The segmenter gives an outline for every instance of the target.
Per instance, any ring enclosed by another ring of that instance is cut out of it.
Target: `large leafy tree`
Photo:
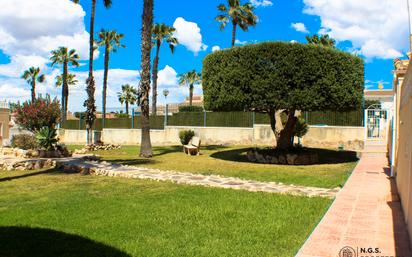
[[[63,68],[63,72],[61,76],[62,82],[62,92],[61,96],[62,114],[62,120],[64,123],[68,108],[69,85],[68,82],[69,68],[69,64],[75,67],[79,66],[78,60],[81,59],[74,49],[68,50],[68,47],[61,47],[56,50],[52,50],[50,59],[52,62],[52,66],[57,64],[61,64]]]
[[[40,74],[40,68],[36,67],[30,67],[28,70],[24,71],[24,72],[21,78],[27,81],[27,82],[31,87],[31,99],[33,102],[36,98],[36,82],[43,83],[45,80],[45,76],[44,74]]]
[[[68,104],[69,92],[69,88],[78,84],[78,81],[75,74],[72,74],[68,73],[66,79],[66,87],[64,95],[64,101],[66,106],[65,113],[67,113]],[[57,76],[56,77],[56,81],[55,85],[58,87],[62,87],[64,79],[63,80],[63,75],[59,75]],[[62,99],[63,101],[63,96]]]
[[[156,47],[156,54],[153,63],[153,68],[152,99],[152,115],[156,115],[157,111],[157,95],[158,97],[157,88],[158,72],[160,49],[164,40],[169,44],[169,46],[173,55],[175,47],[178,43],[178,39],[174,37],[175,28],[170,27],[163,23],[158,23],[153,26],[152,31],[152,40]]]
[[[181,75],[179,79],[179,84],[182,86],[188,86],[189,90],[189,98],[190,106],[192,106],[193,96],[194,86],[197,85],[201,84],[202,80],[201,74],[197,72],[195,71],[197,70],[194,70],[190,71]]]
[[[128,84],[124,84],[126,85],[122,85],[122,91],[118,93],[118,98],[121,104],[125,104],[126,112],[126,114],[129,114],[129,104],[131,105],[136,103],[138,99],[138,90]]]
[[[258,18],[254,12],[255,7],[249,2],[242,5],[240,0],[228,0],[227,5],[223,4],[218,5],[217,9],[221,13],[214,19],[221,24],[219,29],[223,30],[229,22],[232,26],[232,43],[231,41],[232,48],[235,44],[237,27],[240,27],[244,31],[248,31],[249,26],[256,26]]]
[[[93,68],[94,52],[95,48],[94,43],[95,43],[94,38],[95,13],[96,13],[96,0],[91,0],[90,26],[89,51],[89,72],[88,77],[86,81],[87,86],[86,89],[87,95],[87,99],[84,104],[86,108],[85,118],[86,122],[87,136],[87,144],[92,144],[92,140],[93,136],[91,132],[94,122],[96,118],[95,93],[95,82],[93,74]],[[112,3],[112,0],[103,0],[103,3],[106,8],[110,7]],[[79,3],[80,0],[72,0],[76,3]]]
[[[153,156],[153,154],[150,136],[150,122],[149,97],[151,80],[150,76],[151,68],[151,58],[152,40],[151,40],[153,21],[153,16],[154,0],[144,0],[142,19],[141,42],[141,68],[140,95],[141,119],[142,132],[141,135],[141,141],[140,156],[142,157],[149,158]]]
[[[103,127],[105,126],[106,114],[106,105],[107,91],[108,75],[109,71],[110,53],[113,52],[117,52],[118,48],[122,48],[126,47],[120,42],[124,37],[124,35],[114,30],[110,31],[102,29],[98,35],[99,38],[97,42],[98,46],[105,47],[104,72],[103,84],[102,101],[102,113]]]
[[[286,149],[292,147],[292,140],[298,119],[298,111],[348,110],[359,108],[362,102],[364,85],[364,64],[362,59],[353,55],[335,49],[310,45],[277,42],[273,43],[267,43],[239,47],[213,53],[206,57],[203,64],[203,79],[202,84],[205,97],[205,108],[214,111],[251,111],[269,114],[271,126],[276,138],[276,144],[279,149]]]
[[[323,34],[325,35],[318,35],[306,36],[306,41],[307,39],[308,44],[318,45],[321,46],[334,48],[336,45],[336,41],[327,34]]]

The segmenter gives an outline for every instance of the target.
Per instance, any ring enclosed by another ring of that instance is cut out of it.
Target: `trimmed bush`
[[[205,109],[215,111],[252,111],[268,114],[275,134],[277,138],[277,147],[285,149],[292,146],[293,131],[297,121],[294,111],[353,110],[358,109],[362,103],[364,84],[364,63],[362,59],[351,54],[343,52],[337,49],[327,48],[319,46],[280,42],[268,42],[259,44],[233,48],[216,52],[208,55],[203,61],[203,89],[205,100]],[[281,112],[287,116],[286,124],[276,131],[276,123]]]
[[[11,145],[13,148],[17,148],[25,150],[33,150],[38,148],[39,146],[35,136],[30,134],[21,134],[17,135],[14,135],[11,140]]]
[[[204,111],[203,107],[199,106],[179,106],[178,108],[179,112],[183,113],[186,112],[202,112]]]
[[[190,130],[183,130],[185,131],[180,131],[179,133],[179,137],[182,144],[183,145],[187,145],[194,136],[195,135],[194,131]]]

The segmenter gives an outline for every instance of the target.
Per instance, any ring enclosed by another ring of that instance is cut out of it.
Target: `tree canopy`
[[[354,109],[361,105],[364,86],[364,63],[362,59],[353,55],[334,49],[294,43],[274,42],[255,44],[216,52],[209,55],[205,58],[203,65],[203,86],[206,109],[216,111],[227,111],[250,110],[258,112],[267,112],[271,110],[292,109],[305,111],[318,110],[343,110]]]

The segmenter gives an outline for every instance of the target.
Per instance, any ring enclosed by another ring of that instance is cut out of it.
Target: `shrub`
[[[301,138],[306,135],[309,129],[309,128],[304,118],[299,117],[296,123],[294,131],[294,136]]]
[[[49,151],[51,150],[55,150],[58,142],[57,133],[56,129],[48,127],[45,127],[41,129],[36,133],[36,138],[40,147],[44,149]]]
[[[183,145],[187,145],[194,136],[195,135],[194,131],[190,130],[183,130],[185,131],[180,131],[179,133],[179,137],[182,144]]]
[[[120,112],[121,113],[115,113],[115,117],[118,118],[129,118],[130,117],[129,114]]]
[[[17,148],[25,150],[34,149],[38,148],[38,146],[39,146],[35,136],[30,134],[20,134],[18,135],[14,135],[11,140],[11,145],[13,148]]]
[[[179,112],[202,112],[204,111],[203,107],[199,106],[179,106],[179,109],[178,107]]]
[[[336,49],[300,44],[280,42],[268,42],[264,43],[233,48],[216,52],[208,55],[203,62],[203,86],[205,109],[213,111],[243,111],[248,110],[268,114],[271,121],[273,131],[276,137],[278,148],[286,149],[292,146],[293,129],[296,122],[295,111],[354,110],[359,108],[362,104],[364,85],[364,63],[362,59],[351,54]],[[280,111],[287,115],[286,125],[282,127],[275,123]]]
[[[60,104],[56,97],[52,101],[49,95],[45,98],[37,98],[33,101],[27,101],[21,105],[17,106],[15,110],[16,123],[22,128],[30,131],[35,133],[44,127],[50,127],[55,128],[56,124],[60,122],[61,117],[61,113]]]

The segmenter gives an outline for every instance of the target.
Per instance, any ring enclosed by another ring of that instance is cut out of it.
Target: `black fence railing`
[[[186,113],[178,113],[168,116],[165,122],[165,116],[150,116],[150,124],[152,129],[164,129],[164,125],[171,126],[182,126],[205,127],[240,127],[251,128],[256,124],[270,124],[268,115],[263,113],[241,112],[190,112]],[[306,120],[309,125],[347,126],[363,126],[364,113],[362,109],[357,111],[340,112],[328,111],[302,112],[302,117]],[[137,129],[141,128],[140,117],[136,116],[132,118],[118,118],[106,119],[105,128],[120,129]],[[66,129],[85,130],[85,123],[82,118],[77,120],[67,120],[62,127]],[[94,130],[103,130],[102,119],[96,119],[94,126]]]

